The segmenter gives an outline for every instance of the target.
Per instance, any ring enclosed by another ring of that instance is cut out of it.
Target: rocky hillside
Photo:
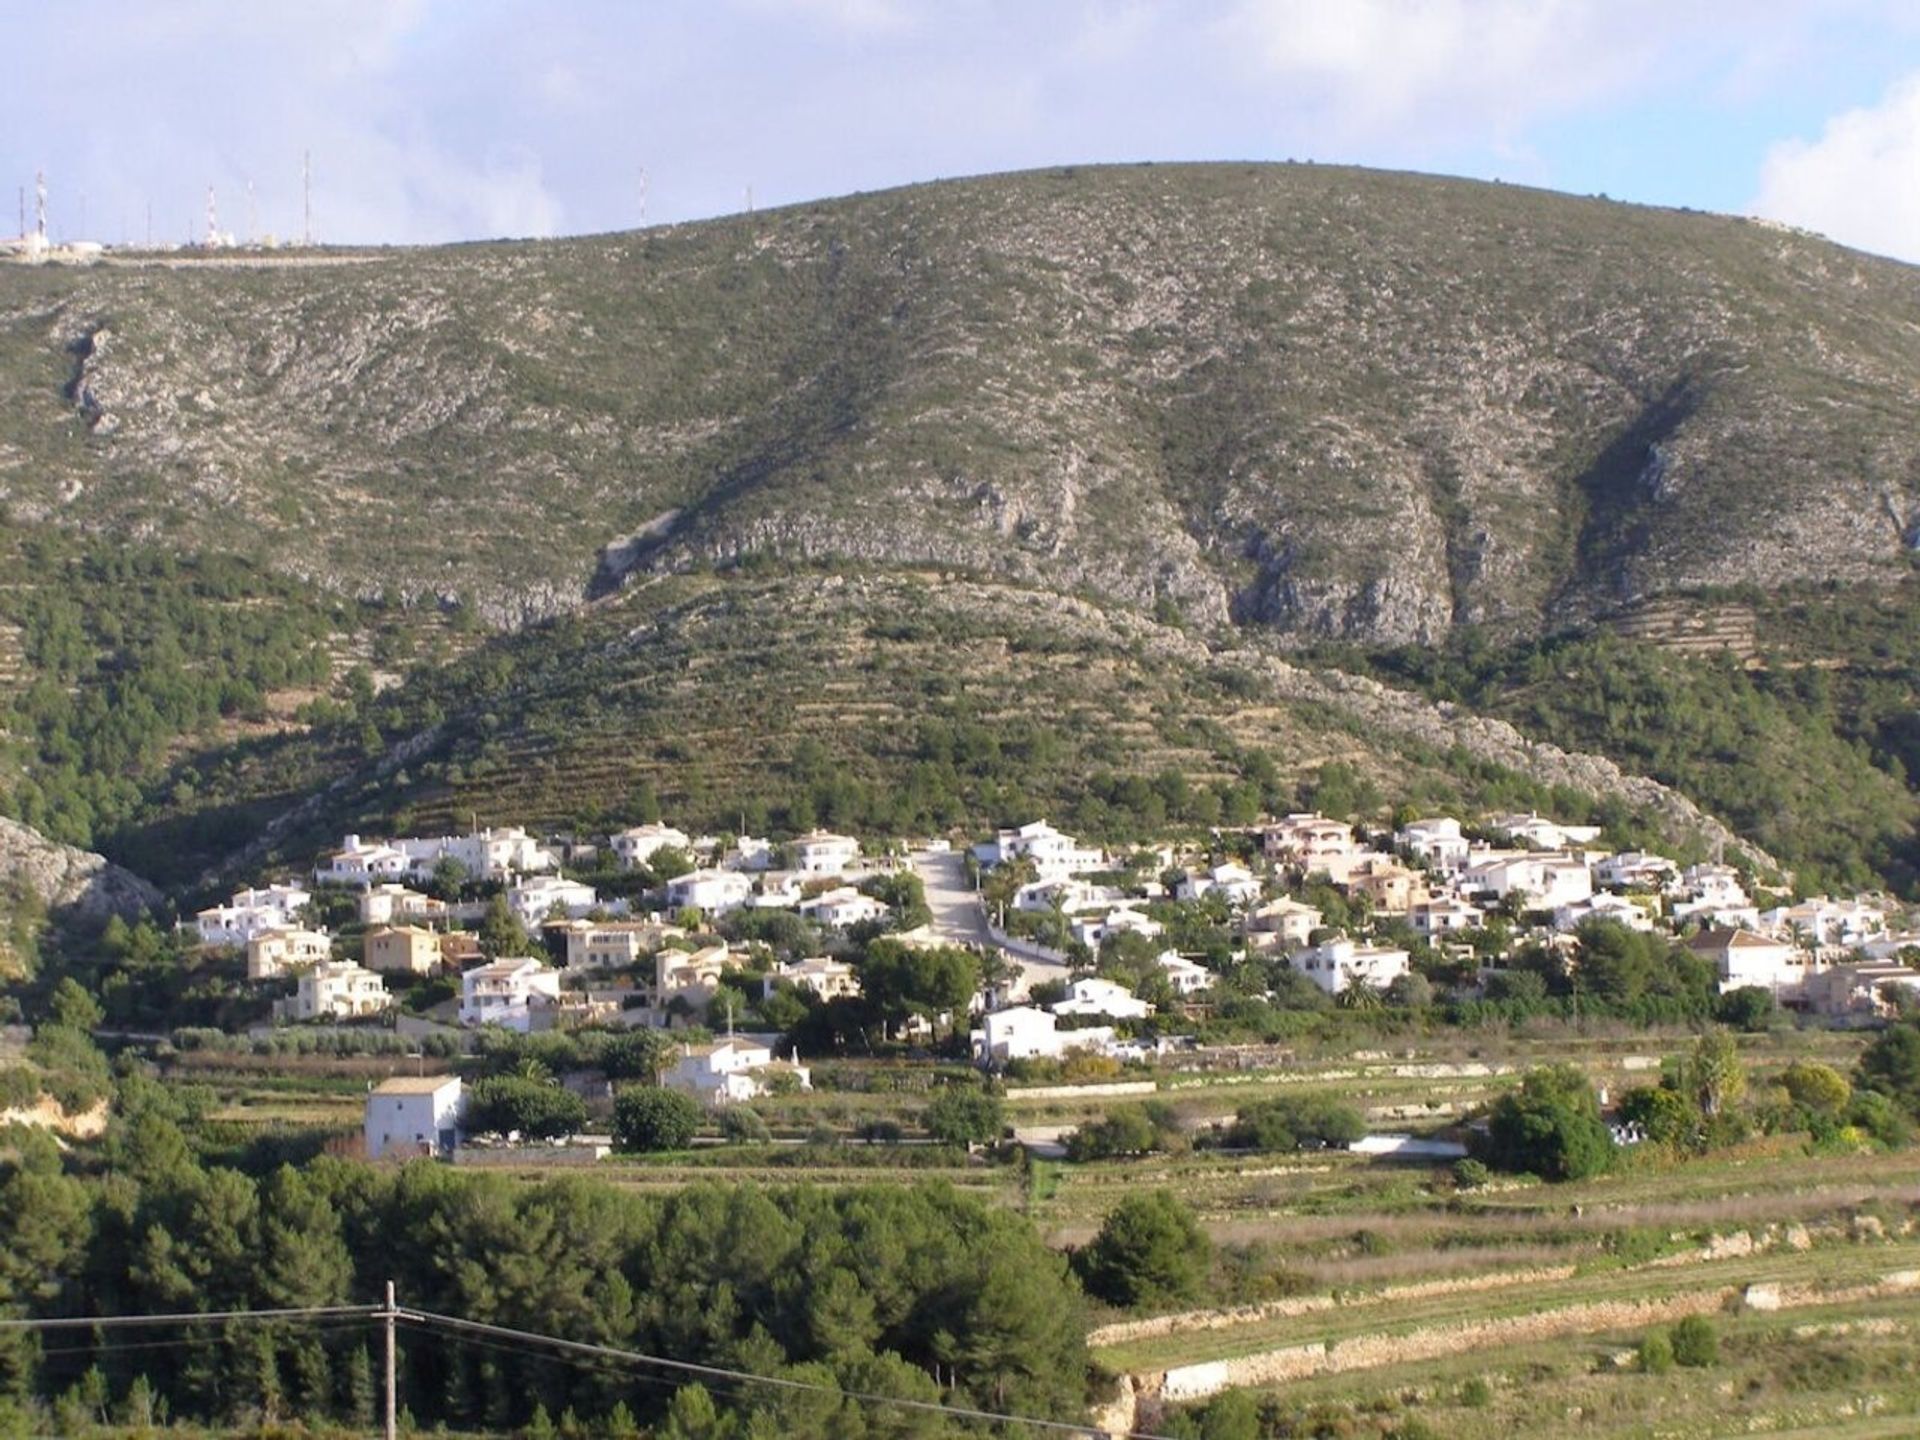
[[[465,601],[497,622],[555,613],[632,575],[762,555],[940,567],[1296,636],[1430,643],[1467,621],[1523,635],[1663,592],[1749,580],[1863,581],[1902,573],[1920,537],[1920,431],[1910,403],[1920,366],[1920,272],[1759,224],[1467,182],[1312,166],[1146,166],[1073,169],[931,185],[672,229],[560,242],[356,254],[275,266],[186,261],[0,272],[0,494],[15,525],[56,526],[250,554],[338,593]]]

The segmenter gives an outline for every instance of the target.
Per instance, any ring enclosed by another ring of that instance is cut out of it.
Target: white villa
[[[1049,1007],[1055,1016],[1101,1016],[1114,1019],[1140,1019],[1152,1015],[1154,1006],[1134,996],[1125,986],[1113,981],[1097,977],[1084,977],[1068,983],[1066,998]]]
[[[457,836],[396,839],[391,843],[408,857],[410,875],[427,877],[442,860],[454,860],[476,879],[503,880],[516,875],[552,870],[558,866],[558,856],[534,840],[522,827],[500,827]]]
[[[566,968],[571,969],[610,969],[630,967],[649,957],[669,939],[682,933],[678,929],[647,921],[613,921],[603,922],[577,921],[566,928]]]
[[[326,932],[298,927],[269,929],[256,933],[246,943],[248,979],[255,981],[275,978],[290,971],[317,964],[331,957],[331,937]]]
[[[1180,955],[1177,951],[1169,950],[1159,955],[1156,962],[1165,974],[1174,993],[1183,998],[1207,991],[1213,984],[1213,973],[1203,965]]]
[[[583,883],[555,876],[536,876],[509,887],[505,896],[508,907],[526,928],[534,930],[558,908],[569,919],[581,918],[599,906],[599,897],[593,888]]]
[[[1791,943],[1773,939],[1742,928],[1716,928],[1703,931],[1686,942],[1688,950],[1715,965],[1722,992],[1750,986],[1768,989],[1777,994],[1797,993],[1810,972],[1811,957]]]
[[[1546,851],[1560,851],[1590,843],[1599,837],[1604,827],[1562,824],[1542,817],[1535,813],[1498,815],[1486,822],[1486,829],[1491,833],[1532,849]]]
[[[1553,927],[1560,932],[1571,931],[1589,919],[1603,919],[1616,921],[1633,930],[1650,933],[1654,927],[1653,917],[1646,907],[1623,896],[1602,892],[1581,901],[1559,907],[1553,913]]]
[[[1407,951],[1361,944],[1345,937],[1330,940],[1292,955],[1288,961],[1294,970],[1306,976],[1328,994],[1337,995],[1351,986],[1363,983],[1375,989],[1384,989],[1394,980],[1408,973],[1410,956]]]
[[[459,1012],[460,1023],[467,1026],[496,1025],[525,1033],[532,1029],[531,1009],[537,1005],[549,1005],[559,1002],[561,973],[530,957],[501,958],[465,972],[461,978],[462,997]]]
[[[1405,849],[1412,858],[1443,874],[1456,872],[1464,868],[1468,862],[1470,844],[1463,834],[1461,823],[1452,817],[1436,817],[1411,821],[1395,833],[1395,843]]]
[[[885,919],[892,912],[885,903],[850,886],[840,886],[798,904],[799,913],[831,928],[846,929],[858,924]]]
[[[796,1063],[774,1061],[770,1046],[732,1037],[712,1044],[682,1046],[680,1056],[660,1077],[662,1087],[680,1090],[711,1106],[750,1100],[769,1092],[773,1076],[784,1072],[795,1077],[797,1089],[810,1090],[810,1069]]]
[[[1309,943],[1312,932],[1325,924],[1322,914],[1317,908],[1287,897],[1281,897],[1257,906],[1245,916],[1244,926],[1249,946],[1258,950],[1301,947]]]
[[[1225,862],[1200,873],[1187,872],[1177,888],[1177,899],[1193,901],[1218,893],[1231,905],[1243,906],[1259,899],[1262,883],[1245,867],[1233,862]]]
[[[463,1082],[456,1076],[393,1077],[382,1081],[368,1093],[365,1107],[364,1132],[366,1159],[389,1158],[448,1157],[456,1147],[464,1106]]]
[[[1147,939],[1156,939],[1163,933],[1164,927],[1143,913],[1126,906],[1119,906],[1103,914],[1076,916],[1069,925],[1073,939],[1095,950],[1110,936],[1137,934]]]
[[[358,917],[363,924],[374,925],[396,924],[425,921],[443,923],[449,919],[449,907],[445,902],[415,891],[398,882],[369,885],[357,898]]]
[[[1842,965],[1808,976],[1803,987],[1803,995],[1810,1008],[1821,1014],[1837,1017],[1865,1016],[1886,1018],[1896,1013],[1896,1006],[1888,999],[1889,991],[1904,991],[1908,997],[1920,998],[1920,972],[1895,962],[1883,961]]]
[[[295,928],[297,913],[312,901],[312,893],[299,885],[278,884],[237,892],[226,905],[209,907],[196,913],[195,925],[202,945],[244,946],[257,934],[270,930]]]
[[[1115,1036],[1111,1026],[1061,1031],[1055,1014],[1030,1006],[1018,1006],[983,1014],[981,1028],[971,1034],[976,1059],[988,1068],[1022,1058],[1057,1058],[1077,1048],[1104,1052]]]
[[[753,880],[739,872],[714,869],[699,869],[674,879],[667,885],[667,902],[670,908],[695,908],[711,914],[722,913],[745,905],[753,891]]]
[[[1056,829],[1043,819],[1012,830],[1000,830],[994,840],[977,845],[973,851],[980,864],[990,867],[1023,858],[1033,861],[1037,879],[1044,881],[1064,879],[1076,874],[1106,868],[1106,856],[1100,849],[1082,846],[1071,836]]]
[[[327,856],[324,862],[315,868],[314,877],[319,882],[364,888],[374,884],[400,880],[412,869],[409,857],[399,849],[383,842],[364,842],[358,834],[347,834],[341,848]]]
[[[630,869],[649,862],[658,850],[669,847],[685,851],[691,850],[690,837],[684,832],[672,826],[661,824],[647,824],[630,828],[609,836],[609,844],[623,867]]]
[[[1532,852],[1491,857],[1473,865],[1461,875],[1460,887],[1469,894],[1490,894],[1501,899],[1521,891],[1532,908],[1550,910],[1589,899],[1593,893],[1593,874],[1582,857],[1564,853]]]
[[[1477,928],[1484,924],[1486,912],[1471,903],[1449,896],[1441,896],[1414,903],[1407,913],[1409,925],[1421,937],[1429,940],[1462,931]]]
[[[791,841],[797,869],[810,875],[833,875],[842,874],[856,867],[860,851],[859,842],[854,837],[816,830]]]
[[[1593,867],[1596,880],[1602,886],[1617,889],[1643,889],[1657,892],[1666,889],[1678,879],[1680,867],[1666,857],[1639,851],[1623,851],[1601,858]]]
[[[1014,909],[1025,912],[1042,913],[1056,909],[1066,914],[1115,905],[1125,898],[1121,893],[1109,888],[1074,879],[1035,880],[1020,887],[1014,898]]]
[[[276,1012],[282,1018],[296,1021],[361,1018],[377,1014],[386,1009],[390,999],[381,976],[351,961],[323,961],[299,976],[296,994],[289,1000],[276,1003]]]
[[[1799,903],[1770,910],[1760,916],[1761,924],[1783,935],[1795,935],[1816,946],[1859,947],[1886,932],[1886,912],[1879,907],[1856,900],[1835,901],[1823,895]]]
[[[1269,859],[1284,861],[1300,866],[1308,872],[1324,867],[1326,860],[1349,854],[1357,848],[1351,826],[1315,812],[1291,814],[1267,827],[1263,835],[1263,851]]]

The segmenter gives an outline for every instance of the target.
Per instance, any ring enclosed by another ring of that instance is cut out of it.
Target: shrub
[[[519,1134],[528,1139],[550,1139],[575,1134],[585,1127],[588,1118],[585,1103],[579,1096],[553,1083],[511,1076],[495,1076],[477,1081],[471,1088],[466,1117],[467,1128],[477,1133]]]
[[[623,1152],[649,1152],[685,1149],[700,1126],[703,1116],[700,1106],[690,1097],[680,1092],[648,1086],[629,1086],[616,1094],[613,1135],[615,1147]]]
[[[1610,1134],[1600,1117],[1597,1099],[1589,1081],[1575,1066],[1539,1067],[1527,1073],[1518,1089],[1502,1094],[1492,1107],[1486,1141],[1488,1162],[1504,1170],[1534,1173],[1550,1181],[1583,1179],[1604,1171],[1612,1164],[1614,1147]]]
[[[1657,1330],[1649,1333],[1642,1340],[1638,1348],[1638,1366],[1644,1372],[1650,1374],[1664,1374],[1672,1369],[1675,1361],[1673,1346],[1666,1332]]]
[[[723,1137],[731,1143],[766,1143],[771,1139],[770,1130],[765,1120],[752,1108],[745,1106],[733,1106],[725,1110],[720,1117],[720,1129]]]
[[[1289,1151],[1305,1147],[1347,1146],[1365,1134],[1365,1122],[1359,1110],[1330,1096],[1285,1096],[1241,1109],[1227,1135],[1228,1144],[1270,1152]]]
[[[1189,1299],[1198,1293],[1211,1267],[1212,1246],[1187,1204],[1166,1190],[1128,1196],[1111,1212],[1093,1241],[1074,1258],[1088,1293],[1114,1304],[1128,1307]]]
[[[1475,1190],[1484,1188],[1491,1182],[1492,1173],[1485,1163],[1471,1157],[1465,1157],[1455,1162],[1451,1172],[1455,1185],[1461,1190]]]
[[[1066,1138],[1067,1156],[1077,1162],[1146,1153],[1156,1148],[1158,1135],[1155,1125],[1141,1106],[1128,1106],[1114,1110],[1099,1121],[1079,1127]]]
[[[1483,1408],[1490,1404],[1492,1399],[1492,1390],[1488,1381],[1482,1376],[1473,1376],[1466,1380],[1460,1390],[1459,1400],[1463,1406],[1471,1408]]]
[[[999,1099],[978,1090],[948,1088],[934,1098],[922,1114],[923,1124],[932,1138],[947,1144],[987,1143],[1000,1138],[1004,1123],[1003,1107]]]
[[[1718,1338],[1716,1328],[1711,1320],[1704,1316],[1689,1316],[1676,1323],[1671,1331],[1671,1349],[1674,1362],[1683,1366],[1703,1368],[1715,1365],[1718,1359]]]

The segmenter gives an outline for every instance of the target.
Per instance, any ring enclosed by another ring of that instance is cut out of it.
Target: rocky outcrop
[[[17,821],[0,817],[0,887],[24,887],[52,912],[86,922],[101,922],[115,914],[130,919],[161,903],[161,894],[153,885],[97,854],[55,842]]]

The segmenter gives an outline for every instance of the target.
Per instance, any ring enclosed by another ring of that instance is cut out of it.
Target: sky
[[[312,236],[323,243],[415,243],[621,230],[961,175],[1094,161],[1313,160],[1462,175],[1640,202],[1766,216],[1920,264],[1920,0],[594,0],[0,0],[0,185],[23,192],[31,226],[35,172],[46,173],[50,234],[113,243],[202,239],[211,185],[220,230],[297,239],[304,229],[302,159],[311,156]],[[0,235],[13,232],[18,214],[0,210]]]

